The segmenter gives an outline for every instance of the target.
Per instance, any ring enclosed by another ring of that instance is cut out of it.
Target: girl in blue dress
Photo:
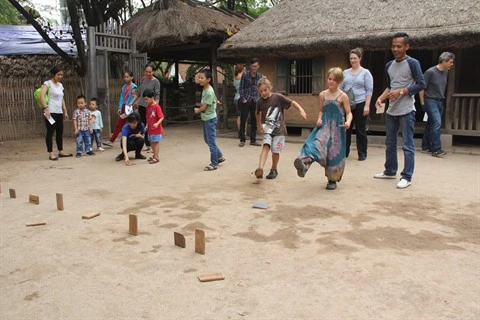
[[[327,71],[328,81],[328,89],[323,91],[319,94],[320,104],[320,110],[316,126],[312,131],[300,151],[299,156],[295,159],[294,164],[299,177],[304,177],[311,164],[317,161],[325,170],[325,175],[328,180],[326,189],[333,190],[337,188],[337,182],[341,181],[345,166],[346,144],[346,131],[350,126],[352,119],[352,115],[348,96],[338,88],[343,80],[343,72],[341,68],[335,67]]]

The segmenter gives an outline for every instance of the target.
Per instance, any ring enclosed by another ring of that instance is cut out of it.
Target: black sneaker
[[[250,142],[250,145],[255,146],[261,146],[261,144],[257,142]]]
[[[337,188],[337,183],[333,181],[331,181],[329,180],[326,187],[327,190],[333,190]]]
[[[76,156],[76,158],[80,158],[82,156],[81,153],[77,153]]]
[[[135,157],[135,159],[138,159],[143,160],[147,159],[144,155],[140,154],[137,154]]]
[[[115,161],[120,161],[124,160],[124,154],[122,153],[118,155],[115,159]]]
[[[277,170],[271,169],[269,174],[266,177],[266,179],[274,179],[276,178],[278,174]]]
[[[88,151],[90,152],[85,153],[90,156],[94,156],[96,154],[92,151]]]
[[[297,170],[297,175],[300,177],[305,177],[306,171],[307,173],[307,168],[302,159],[298,158],[297,157],[294,161],[294,165]]]
[[[446,152],[441,149],[438,150],[433,152],[432,151],[432,156],[437,157],[442,157],[448,153]]]

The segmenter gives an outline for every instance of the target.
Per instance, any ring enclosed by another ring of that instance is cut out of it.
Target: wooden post
[[[211,54],[211,58],[212,84],[215,94],[218,100],[218,81],[217,68],[216,51],[214,43],[210,48]],[[216,109],[217,115],[217,119],[218,117],[219,109],[217,105],[217,111]],[[219,126],[219,122],[217,122],[217,129]]]
[[[87,89],[88,99],[94,97],[98,97],[98,93],[97,88],[98,87],[97,80],[97,73],[96,56],[95,33],[95,27],[88,27],[87,32],[88,54],[88,78]]]
[[[56,193],[57,210],[62,211],[64,210],[63,196],[64,195],[60,193]]]
[[[205,233],[203,230],[199,229],[195,229],[195,252],[201,254],[205,254]]]
[[[129,214],[129,234],[136,236],[137,236],[138,223],[137,216],[136,214]]]
[[[14,189],[9,189],[9,192],[10,198],[16,198],[16,190]]]
[[[455,90],[458,86],[460,66],[461,60],[461,54],[462,50],[460,49],[454,52],[455,56],[455,64],[453,70],[449,71],[447,87],[446,94],[446,98],[444,114],[445,114],[445,120],[444,127],[447,134],[453,127],[452,122],[456,119],[453,119],[454,115],[454,103],[455,101],[452,96],[455,92]]]
[[[111,127],[111,119],[109,101],[109,72],[109,54],[108,50],[104,50],[104,54],[105,80],[105,104],[107,119],[107,123],[106,127],[108,131],[106,131],[110,134],[112,132]]]
[[[229,102],[227,98],[228,98],[228,93],[227,82],[225,78],[222,83],[223,89],[222,103],[223,105],[223,129],[228,129],[228,102]]]

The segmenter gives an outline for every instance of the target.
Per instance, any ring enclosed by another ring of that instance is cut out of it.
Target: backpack
[[[43,109],[43,104],[42,106],[40,98],[42,86],[34,90],[34,94],[33,94],[35,102],[36,102],[39,108]],[[48,106],[49,98],[49,93],[50,85],[50,81],[48,81],[48,85],[46,94],[45,95],[45,100]]]

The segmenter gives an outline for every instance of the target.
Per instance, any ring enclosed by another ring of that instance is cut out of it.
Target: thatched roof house
[[[248,16],[217,8],[195,0],[162,0],[154,3],[148,7],[141,10],[125,23],[124,28],[136,36],[138,51],[147,52],[150,58],[157,60],[163,60],[168,59],[181,60],[210,61],[211,55],[210,49],[213,45],[216,49],[229,35],[227,29],[237,26],[238,29],[242,29],[252,20]]]
[[[407,32],[413,37],[415,49],[425,49],[435,47],[440,43],[444,48],[455,48],[470,47],[480,44],[480,1],[466,0],[439,1],[435,0],[406,0],[402,1],[386,0],[359,0],[355,1],[335,0],[284,0],[263,14],[253,23],[234,36],[226,40],[218,51],[219,58],[246,57],[253,55],[294,57],[311,57],[323,53],[343,51],[359,46],[367,50],[383,50],[389,47],[392,34],[399,31]]]

